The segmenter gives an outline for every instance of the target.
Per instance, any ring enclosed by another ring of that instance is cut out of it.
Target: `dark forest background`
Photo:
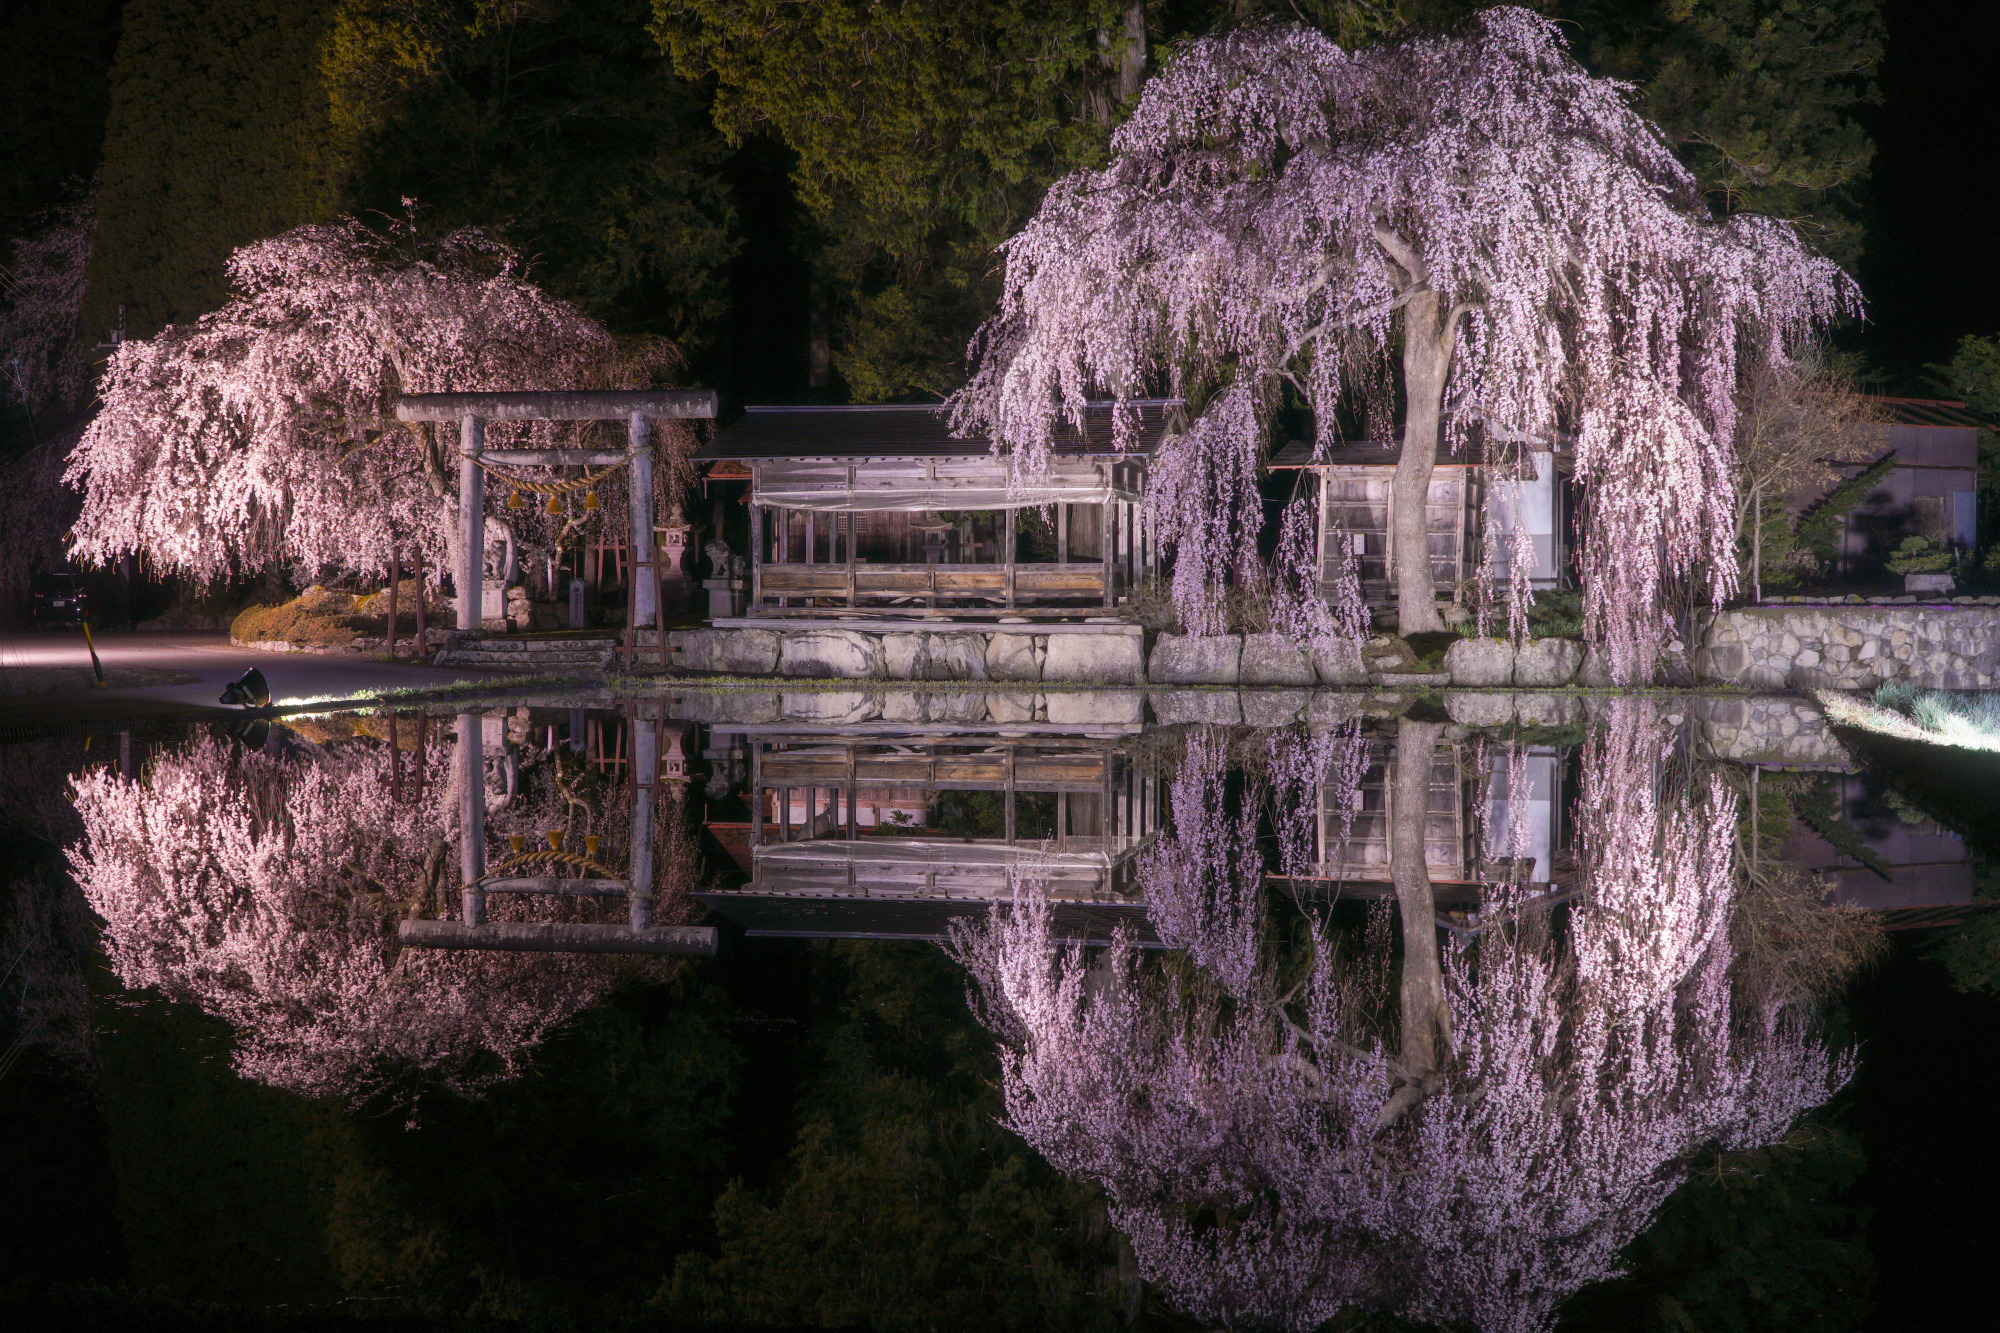
[[[1117,118],[1117,49],[1130,5],[1026,0],[359,0],[17,0],[0,23],[0,237],[25,235],[65,200],[95,189],[99,221],[80,333],[102,343],[125,308],[125,332],[141,337],[214,308],[226,294],[221,266],[234,246],[331,214],[400,215],[413,199],[430,227],[486,226],[532,257],[536,278],[624,332],[668,335],[691,355],[690,376],[740,400],[892,401],[942,397],[962,377],[964,345],[996,294],[995,246],[1029,214],[1054,176],[1097,159]],[[1547,0],[1584,63],[1630,82],[1723,211],[1748,208],[1791,218],[1865,281],[1872,320],[1843,334],[1884,388],[1922,393],[1963,336],[2000,331],[2000,261],[1989,242],[1996,112],[1982,56],[2000,35],[2000,10],[1889,0]],[[1457,20],[1466,0],[1156,0],[1141,7],[1151,69],[1190,35],[1263,14],[1312,19],[1349,42]]]

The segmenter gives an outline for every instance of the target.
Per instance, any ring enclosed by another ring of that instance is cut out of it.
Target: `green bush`
[[[1904,574],[1938,572],[1950,567],[1951,553],[1932,539],[1919,535],[1910,535],[1903,540],[1886,564],[1893,573]]]

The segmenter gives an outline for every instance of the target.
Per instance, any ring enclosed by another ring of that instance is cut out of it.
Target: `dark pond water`
[[[0,747],[0,820],[6,831],[0,1133],[7,1146],[1,1298],[14,1314],[81,1327],[1814,1329],[1984,1326],[1991,1318],[1999,1161],[1989,1146],[2000,1046],[2000,755],[1830,725],[1809,702],[1672,696],[1426,699],[1292,693],[1022,696],[716,693],[624,699],[601,695],[66,735]]]

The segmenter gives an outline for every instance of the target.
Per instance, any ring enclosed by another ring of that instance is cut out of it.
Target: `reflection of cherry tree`
[[[121,982],[199,1004],[237,1029],[237,1066],[249,1078],[308,1095],[362,1095],[384,1084],[396,1066],[436,1070],[453,1086],[472,1087],[507,1075],[551,1027],[603,995],[617,975],[601,959],[399,950],[394,931],[401,897],[442,887],[453,868],[437,812],[449,808],[449,749],[431,749],[423,777],[434,800],[397,805],[382,781],[384,758],[366,743],[333,744],[313,754],[274,757],[203,739],[177,754],[156,758],[138,782],[100,772],[77,779],[73,797],[87,836],[70,855],[78,883],[106,925],[105,946]]]
[[[1146,1273],[1176,1306],[1201,1319],[1309,1330],[1349,1305],[1493,1329],[1539,1329],[1568,1294],[1617,1272],[1616,1258],[1685,1176],[1685,1162],[1706,1143],[1737,1148],[1771,1141],[1847,1076],[1774,997],[1746,1000],[1731,986],[1729,837],[1735,803],[1713,785],[1669,809],[1651,795],[1661,731],[1644,704],[1616,707],[1591,751],[1582,816],[1594,881],[1561,932],[1509,887],[1491,886],[1477,940],[1438,950],[1426,880],[1418,910],[1398,882],[1405,961],[1391,969],[1385,916],[1356,955],[1322,933],[1301,958],[1272,946],[1248,897],[1262,890],[1232,862],[1235,832],[1211,763],[1175,797],[1173,845],[1225,855],[1202,879],[1163,850],[1146,885],[1161,938],[1190,964],[1144,967],[1130,948],[1114,947],[1096,963],[1051,941],[1045,901],[1026,885],[1013,912],[959,938],[1002,1050],[1008,1123],[1063,1172],[1101,1181]],[[1405,724],[1398,773],[1428,770],[1433,727]],[[1230,909],[1165,901],[1188,895],[1244,898]],[[1421,822],[1399,799],[1398,823],[1414,823],[1421,880]],[[1397,969],[1400,1016],[1385,1022]]]

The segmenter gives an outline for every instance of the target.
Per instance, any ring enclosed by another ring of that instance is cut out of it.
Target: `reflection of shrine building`
[[[1832,775],[1838,819],[1887,870],[1887,878],[1842,852],[1802,822],[1795,822],[1782,852],[1785,858],[1823,877],[1835,904],[1897,913],[1918,908],[1948,908],[1974,902],[1973,866],[1961,837],[1905,805],[1899,810],[1879,787],[1862,774]]]
[[[1487,775],[1474,768],[1471,745],[1446,740],[1431,752],[1423,824],[1426,870],[1440,906],[1469,907],[1478,904],[1478,882],[1507,875],[1508,838],[1528,865],[1521,867],[1523,883],[1550,888],[1568,887],[1576,873],[1570,848],[1568,751],[1546,747],[1529,747],[1521,792],[1513,792],[1505,753],[1493,757]],[[1393,744],[1370,743],[1367,766],[1355,793],[1334,782],[1319,787],[1311,873],[1288,880],[1291,891],[1369,898],[1393,896],[1391,855],[1397,767],[1407,761]],[[1482,785],[1486,809],[1481,820]]]
[[[1048,885],[1058,936],[1103,941],[1122,923],[1142,940],[1150,938],[1135,872],[1140,854],[1154,836],[1162,816],[1159,782],[1136,768],[1126,740],[1050,735],[1011,737],[973,734],[845,737],[752,727],[739,735],[748,753],[748,825],[710,824],[750,874],[747,883],[695,896],[754,935],[896,939],[941,939],[951,918],[983,914],[992,903],[1010,900],[1014,875],[1031,875]]]

